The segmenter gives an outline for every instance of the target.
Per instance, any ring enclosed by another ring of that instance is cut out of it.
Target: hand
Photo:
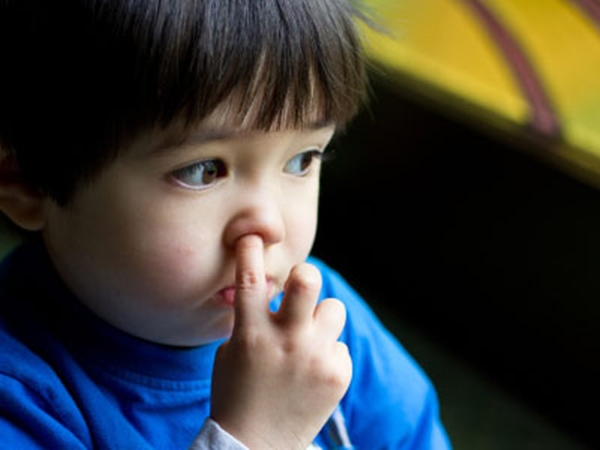
[[[236,249],[236,281],[235,322],[231,338],[221,346],[217,354],[213,376],[211,417],[223,428],[252,450],[283,449],[306,449],[323,426],[348,388],[352,373],[352,364],[346,345],[337,341],[345,323],[345,308],[339,300],[327,299],[316,305],[321,284],[319,270],[308,264],[300,264],[292,270],[285,285],[285,293],[280,309],[275,313],[270,312],[264,265],[262,239],[255,234],[239,239]]]

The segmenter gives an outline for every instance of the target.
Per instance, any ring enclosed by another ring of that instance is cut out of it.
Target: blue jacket
[[[0,267],[0,443],[4,449],[128,449],[187,449],[209,414],[211,374],[215,352],[221,342],[190,349],[174,348],[143,341],[118,330],[93,315],[69,293],[58,277],[41,245],[25,245],[9,255]],[[364,302],[339,275],[320,261],[312,259],[323,275],[322,298],[337,297],[347,306],[347,323],[341,339],[347,343],[353,362],[353,381],[335,416],[314,441],[320,448],[333,448],[331,430],[339,430],[343,421],[355,449],[449,449],[450,445],[439,419],[437,397],[432,385],[424,373],[396,340],[381,324]],[[337,420],[340,410],[346,420]]]

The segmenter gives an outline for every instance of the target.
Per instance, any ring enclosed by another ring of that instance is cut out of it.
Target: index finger
[[[236,279],[235,300],[234,304],[235,310],[235,327],[243,326],[249,322],[252,323],[263,320],[268,309],[268,291],[264,263],[264,246],[262,238],[257,235],[248,235],[239,239],[236,244]]]

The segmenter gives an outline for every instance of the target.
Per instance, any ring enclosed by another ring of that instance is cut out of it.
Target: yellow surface
[[[560,119],[567,142],[574,146],[584,148],[600,158],[600,29],[596,28],[592,21],[570,2],[563,0],[522,0],[516,1],[497,0],[485,2],[498,13],[526,51],[530,59],[536,68],[552,100]]]
[[[391,32],[389,37],[368,29],[365,31],[369,55],[379,63],[451,92],[467,100],[519,122],[524,121],[529,112],[527,103],[522,97],[508,68],[485,32],[460,3],[450,0],[406,0],[402,1],[370,0],[371,4],[378,15],[377,19]]]
[[[531,109],[523,95],[506,60],[478,17],[462,0],[369,0],[377,19],[391,32],[389,37],[365,28],[368,54],[377,63],[389,69],[391,73],[401,74],[448,95],[446,101],[464,100],[518,126],[528,124]],[[554,107],[566,142],[557,147],[557,152],[573,163],[594,171],[600,176],[600,64],[600,28],[571,2],[564,0],[482,0],[520,45],[540,79]]]

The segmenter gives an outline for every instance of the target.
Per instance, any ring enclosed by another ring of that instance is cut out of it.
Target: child
[[[443,449],[451,447],[439,419],[436,393],[427,377],[340,276],[322,262],[308,257],[315,235],[321,159],[333,134],[355,115],[365,95],[365,74],[355,20],[360,15],[351,0],[0,0],[0,211],[32,236],[6,258],[0,270],[0,438],[4,449],[304,449],[308,448]]]

